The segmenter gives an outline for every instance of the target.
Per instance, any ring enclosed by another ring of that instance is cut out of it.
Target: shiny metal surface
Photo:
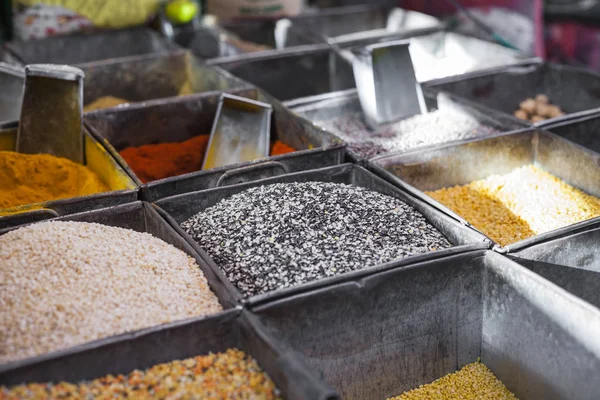
[[[14,66],[6,63],[0,62],[0,123],[7,121],[18,120],[20,116],[23,89],[25,76],[23,67]]]
[[[317,289],[291,297],[252,307],[271,334],[278,337],[289,350],[297,353],[346,399],[378,400],[390,397],[432,381],[480,358],[519,399],[595,399],[600,388],[597,373],[600,363],[600,343],[596,334],[600,328],[600,311],[523,267],[494,252],[476,251],[391,269],[364,277],[347,279],[329,287]]]

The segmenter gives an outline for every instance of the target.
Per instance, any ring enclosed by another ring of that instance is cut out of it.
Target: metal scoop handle
[[[83,80],[84,74],[82,70],[71,66],[44,64],[33,64],[25,67],[25,82],[17,140],[17,152],[32,154],[44,153],[69,159],[77,163],[84,164],[84,147],[82,125]]]

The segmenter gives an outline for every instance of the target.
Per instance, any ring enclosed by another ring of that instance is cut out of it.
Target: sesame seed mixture
[[[337,135],[348,144],[349,148],[364,158],[370,158],[383,153],[398,151],[406,151],[425,146],[453,141],[486,136],[498,133],[495,129],[482,125],[474,118],[466,115],[440,111],[434,111],[429,113],[419,115],[391,124],[382,126],[376,131],[370,131],[367,127],[360,112],[348,114],[332,120],[316,122],[316,124]]]
[[[202,246],[225,273],[228,279],[246,296],[256,295],[376,265],[413,254],[423,253],[452,246],[447,239],[418,212],[401,200],[359,187],[344,184],[310,182],[306,183],[281,183],[252,188],[223,200],[181,224],[182,228]]]
[[[64,382],[56,383],[35,383],[16,386],[10,389],[5,387],[0,388],[0,397],[8,400],[60,398],[79,399],[101,398],[106,399],[198,399],[215,400],[219,399],[262,400],[280,399],[279,392],[270,378],[261,369],[254,359],[238,349],[230,349],[223,353],[212,354],[156,365],[144,371],[135,370],[126,375],[110,375],[88,382],[73,384]]]
[[[600,200],[581,191],[533,165],[527,165],[503,175],[496,175],[465,185],[446,188],[426,193],[460,215],[500,245],[507,245],[530,237],[575,223],[600,216]]]
[[[55,221],[35,224],[12,231],[0,236],[0,350],[0,363],[21,359],[65,348],[112,335],[196,316],[216,313],[222,309],[195,260],[183,252],[150,234],[92,223]]]
[[[399,396],[387,400],[468,400],[472,399],[485,400],[517,400],[514,394],[510,392],[498,378],[482,362],[476,362],[467,365],[457,372],[449,374],[429,384],[423,385],[416,389],[406,392]]]

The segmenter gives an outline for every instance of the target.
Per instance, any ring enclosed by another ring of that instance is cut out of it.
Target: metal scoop
[[[342,49],[333,39],[328,38],[327,43],[338,55],[352,64],[354,76],[361,105],[366,121],[371,129],[376,129],[379,125],[392,122],[424,112],[426,108],[421,88],[416,78],[409,49],[410,42],[406,40],[391,41],[353,48],[352,50]]]
[[[23,68],[0,62],[0,123],[4,121],[11,121],[18,120],[19,118],[21,106],[21,99],[25,77],[24,69]]]
[[[77,68],[65,65],[33,64],[25,67],[25,82],[17,140],[17,152],[32,154],[45,153],[69,159],[80,164],[84,164],[84,147],[82,125],[83,71]]]
[[[272,105],[229,94],[222,94],[219,103],[212,129],[202,168],[204,170],[226,165],[234,164],[268,157],[270,144],[270,130]]]

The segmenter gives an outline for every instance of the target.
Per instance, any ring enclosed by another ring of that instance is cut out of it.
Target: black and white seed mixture
[[[376,265],[415,254],[428,252],[452,246],[445,237],[418,212],[401,200],[359,187],[336,183],[309,182],[305,183],[281,183],[252,188],[232,196],[197,214],[180,225],[203,247],[225,273],[228,279],[246,296],[256,295]]]

